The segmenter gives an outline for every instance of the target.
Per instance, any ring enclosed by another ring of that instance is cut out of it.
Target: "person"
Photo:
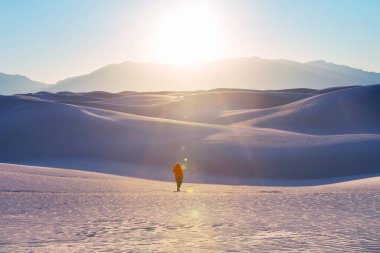
[[[177,185],[177,191],[180,191],[180,189],[183,179],[183,173],[182,166],[178,163],[176,163],[173,169],[173,173],[174,173]]]

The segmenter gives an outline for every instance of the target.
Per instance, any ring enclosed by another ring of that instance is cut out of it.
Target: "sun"
[[[218,54],[221,36],[220,31],[220,27],[216,13],[211,8],[208,4],[197,4],[182,6],[172,10],[160,19],[157,36],[156,36],[159,54],[162,61],[167,63],[176,64],[189,64],[214,59]]]

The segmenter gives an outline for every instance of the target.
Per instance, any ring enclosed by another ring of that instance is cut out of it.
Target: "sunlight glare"
[[[197,210],[192,210],[191,213],[191,217],[196,218],[200,217],[199,216],[199,211]]]
[[[215,58],[218,53],[218,44],[221,38],[220,27],[216,14],[211,8],[211,6],[205,3],[200,3],[196,4],[178,7],[165,15],[160,21],[157,37],[161,60],[167,63],[174,64],[190,64]]]

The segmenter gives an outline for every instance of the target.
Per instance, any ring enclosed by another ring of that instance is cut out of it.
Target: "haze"
[[[370,71],[380,71],[380,35],[378,31],[380,2],[367,0],[363,1],[299,1],[293,0],[237,1],[117,1],[88,0],[81,1],[68,0],[62,1],[13,1],[1,0],[0,5],[0,32],[3,36],[0,41],[0,72],[25,75],[36,81],[54,83],[65,78],[84,74],[109,64],[127,61],[179,64],[196,64],[200,62],[218,59],[256,56],[268,59],[287,59],[302,62],[321,59]]]

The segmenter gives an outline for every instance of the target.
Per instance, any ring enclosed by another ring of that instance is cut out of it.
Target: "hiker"
[[[180,191],[181,183],[182,185],[183,175],[183,171],[181,165],[178,163],[177,162],[173,169],[173,173],[174,173],[177,185],[177,191]]]

